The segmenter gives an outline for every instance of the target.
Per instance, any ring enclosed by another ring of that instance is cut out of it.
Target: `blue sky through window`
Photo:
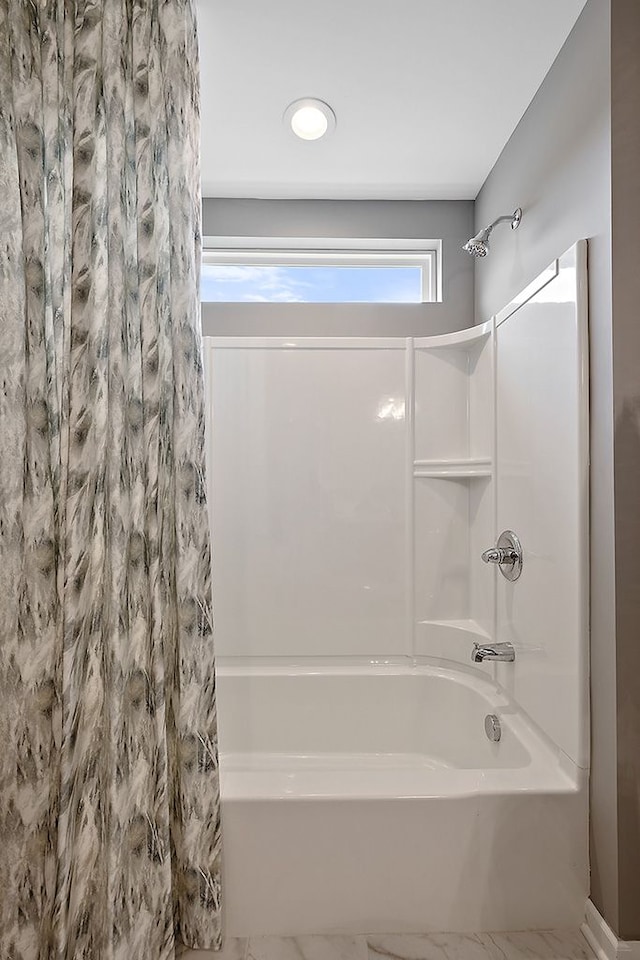
[[[320,265],[316,266],[256,265],[218,265],[203,263],[201,277],[201,301],[206,302],[269,302],[346,303],[350,302],[369,303],[422,303],[422,271],[420,266],[377,266],[373,265],[353,266]]]

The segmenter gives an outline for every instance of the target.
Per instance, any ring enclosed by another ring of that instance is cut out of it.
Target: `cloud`
[[[205,263],[202,268],[201,299],[205,302],[321,302],[400,303],[421,302],[421,281],[419,268],[402,266],[398,268],[342,266],[305,266],[210,264]]]
[[[304,302],[306,298],[304,294],[309,284],[292,276],[291,272],[281,267],[272,266],[222,265],[203,264],[201,282],[201,300],[206,301],[261,302]]]

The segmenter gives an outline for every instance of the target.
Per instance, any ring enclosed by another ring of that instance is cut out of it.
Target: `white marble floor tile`
[[[528,932],[510,933],[493,933],[488,935],[494,947],[493,954],[494,960],[593,960],[594,956],[582,934],[577,930],[569,931]]]
[[[580,931],[560,931],[477,934],[377,935],[368,937],[322,936],[242,938],[228,938],[221,952],[185,950],[179,954],[179,960],[596,960]]]
[[[594,960],[593,955],[579,930],[564,931],[480,934],[459,935],[455,934],[402,935],[368,937],[369,960],[380,960],[385,957],[394,960]]]
[[[379,960],[386,957],[395,960],[494,960],[491,950],[492,945],[487,941],[486,935],[476,934],[425,934],[423,935],[404,935],[372,936],[367,938],[369,949],[369,960]]]
[[[177,954],[179,960],[245,960],[247,953],[248,940],[245,938],[227,938],[221,951],[199,950],[184,949],[183,952]]]
[[[249,938],[247,960],[367,960],[367,945],[365,937],[319,936]]]

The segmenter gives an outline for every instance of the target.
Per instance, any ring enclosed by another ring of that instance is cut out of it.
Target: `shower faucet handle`
[[[508,580],[512,582],[518,579],[521,575],[523,563],[523,553],[520,541],[514,531],[507,530],[502,532],[495,547],[489,548],[482,553],[481,557],[484,562],[497,564],[503,576]]]
[[[495,547],[484,551],[481,556],[482,560],[486,563],[495,563],[499,564],[508,563],[513,563],[519,558],[519,554],[514,550]]]

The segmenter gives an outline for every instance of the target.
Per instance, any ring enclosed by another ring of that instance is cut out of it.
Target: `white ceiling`
[[[198,0],[202,85],[202,175],[204,196],[283,198],[346,198],[473,199],[530,102],[587,0],[314,0]],[[337,129],[324,140],[307,142],[296,139],[281,121],[288,103],[301,97],[317,97],[331,104],[337,118]]]

